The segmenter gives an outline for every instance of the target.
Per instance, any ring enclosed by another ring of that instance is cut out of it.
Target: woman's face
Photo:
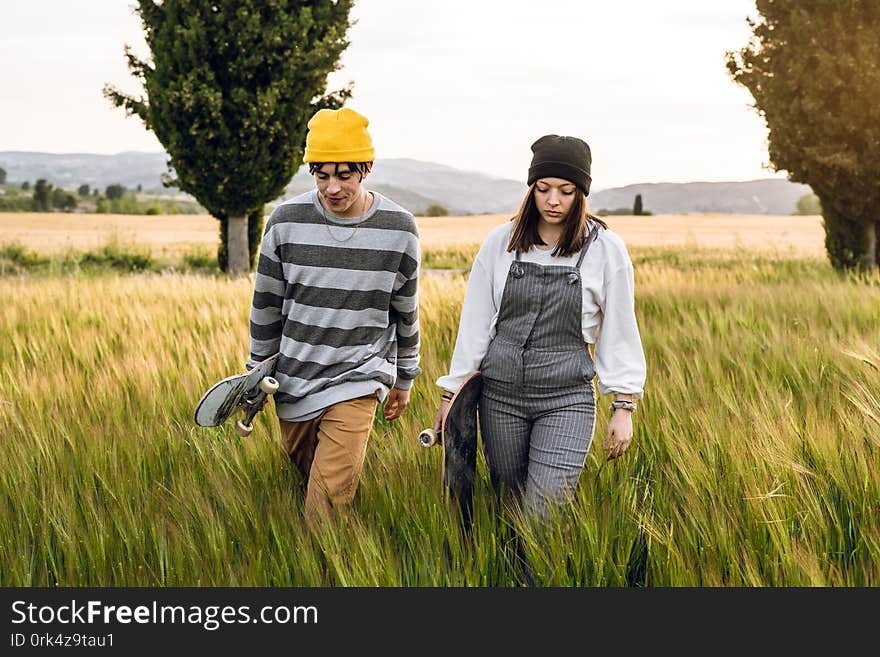
[[[564,179],[558,178],[541,178],[536,182],[534,194],[535,202],[543,220],[552,225],[560,225],[564,223],[574,202],[575,196],[578,190],[574,184]]]

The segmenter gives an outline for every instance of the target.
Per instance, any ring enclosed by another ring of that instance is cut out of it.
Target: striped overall
[[[524,499],[526,509],[539,517],[547,515],[549,502],[561,501],[574,491],[593,437],[595,421],[594,365],[582,335],[582,291],[580,267],[600,228],[595,225],[580,253],[576,266],[546,266],[521,261],[518,251],[507,275],[495,335],[481,364],[484,382],[479,414],[483,446],[493,485],[498,492],[507,490]]]

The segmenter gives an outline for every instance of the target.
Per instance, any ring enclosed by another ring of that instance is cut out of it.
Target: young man
[[[309,121],[304,160],[315,179],[317,188],[278,205],[265,226],[256,275],[250,323],[251,349],[248,368],[280,351],[275,377],[281,386],[274,397],[284,448],[301,473],[306,487],[305,515],[310,524],[316,519],[336,516],[336,510],[350,503],[355,496],[378,401],[384,401],[385,420],[395,420],[406,408],[414,379],[419,375],[418,277],[420,257],[417,229],[412,214],[376,192],[367,191],[363,185],[375,158],[366,118],[351,109],[318,111]]]

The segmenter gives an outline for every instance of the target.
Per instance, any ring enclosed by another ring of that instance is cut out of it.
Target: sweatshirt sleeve
[[[596,370],[599,381],[599,390],[603,395],[615,392],[630,393],[637,398],[642,397],[646,375],[646,363],[634,309],[634,273],[632,264],[627,256],[626,262],[605,278],[604,285],[603,319],[596,345]]]
[[[275,234],[270,217],[261,243],[254,285],[254,291],[250,319],[250,352],[246,367],[248,371],[267,358],[277,353],[280,348],[283,327],[282,308],[286,287],[286,281],[280,259],[276,253]]]
[[[456,392],[470,372],[478,370],[488,349],[491,324],[496,311],[490,265],[485,262],[486,258],[485,249],[478,253],[472,266],[462,307],[457,337],[450,366],[449,373],[436,381],[437,385],[452,392]]]
[[[420,263],[420,252],[417,235],[412,235],[403,254],[390,304],[392,310],[391,314],[396,327],[397,345],[397,377],[394,387],[403,390],[410,390],[416,377],[421,374],[419,349],[420,350],[418,282]]]

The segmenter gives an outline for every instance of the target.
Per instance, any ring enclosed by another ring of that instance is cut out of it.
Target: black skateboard
[[[197,425],[208,427],[219,426],[240,409],[245,409],[245,418],[236,422],[235,429],[240,436],[247,437],[253,430],[252,420],[261,409],[268,395],[273,394],[278,390],[279,384],[273,377],[278,356],[277,354],[260,363],[248,372],[229,377],[215,384],[205,393],[195,409],[194,418]]]
[[[432,429],[423,430],[419,436],[420,445],[427,448],[440,443],[443,448],[443,459],[441,473],[441,485],[443,492],[458,503],[465,526],[470,527],[473,507],[472,502],[476,465],[478,426],[477,410],[482,388],[482,378],[480,372],[473,372],[465,380],[451,401],[439,435]]]

